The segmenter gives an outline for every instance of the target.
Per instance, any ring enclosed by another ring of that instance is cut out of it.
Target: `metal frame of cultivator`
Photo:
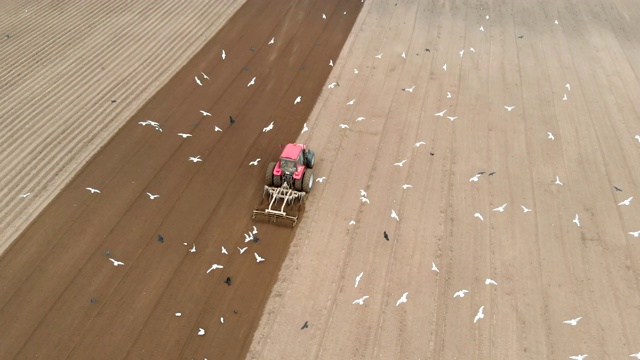
[[[263,200],[268,193],[268,200],[269,204],[263,210],[256,208],[253,212],[252,218],[262,217],[267,218],[267,220],[274,223],[278,220],[284,220],[290,222],[292,227],[297,223],[298,217],[298,213],[294,216],[284,210],[287,205],[294,206],[297,202],[299,206],[302,206],[306,193],[301,191],[296,191],[290,188],[286,182],[280,187],[274,187],[265,185],[263,193]]]

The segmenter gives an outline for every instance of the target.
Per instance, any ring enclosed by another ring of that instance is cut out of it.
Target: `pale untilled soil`
[[[316,175],[327,179],[317,182],[254,339],[248,358],[273,359],[293,358],[472,359],[561,359],[581,354],[596,358],[625,358],[640,351],[639,240],[628,233],[640,229],[640,206],[638,196],[640,145],[634,136],[640,133],[640,44],[638,40],[640,4],[632,1],[457,2],[423,1],[367,1],[328,81],[339,81],[339,87],[325,89],[307,123],[310,130],[298,138],[316,150]],[[361,188],[366,191],[370,204],[359,201]],[[485,316],[474,323],[474,317],[482,305]],[[469,290],[464,298],[453,298],[455,291]],[[583,317],[575,327],[562,321]],[[469,179],[480,171],[486,172],[475,183]],[[395,305],[406,291],[408,302]],[[365,295],[364,305],[351,304]],[[617,204],[633,196],[629,206]],[[399,90],[416,85],[412,93]],[[395,209],[399,222],[389,217]],[[484,284],[489,277],[499,285]],[[389,234],[390,241],[383,240],[383,230]],[[491,210],[505,204],[504,212]],[[444,118],[433,115],[446,109]],[[433,261],[440,272],[431,271]],[[363,272],[357,288],[354,281]],[[406,159],[403,167],[393,164]],[[580,226],[571,221],[578,215]]]
[[[0,137],[0,254],[12,241],[107,140],[178,70],[209,40],[245,1],[239,0],[192,2],[119,1],[97,2],[16,1],[10,0],[0,4]],[[25,199],[19,196],[29,193]]]

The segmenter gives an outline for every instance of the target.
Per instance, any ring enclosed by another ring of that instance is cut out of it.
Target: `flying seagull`
[[[334,66],[333,61],[334,60],[330,59],[329,65],[333,67]]]
[[[508,205],[506,203],[504,204],[499,207],[493,209],[493,211],[495,211],[504,212],[504,208]]]
[[[566,101],[568,98],[567,99],[567,94],[565,93],[562,100]]]
[[[202,86],[202,84],[198,77],[196,76],[195,75],[195,80],[198,85],[201,86]]]
[[[178,135],[184,138],[190,137],[193,135],[189,134],[183,133],[178,133]]]
[[[194,163],[203,161],[204,160],[200,159],[200,155],[199,155],[195,157],[189,157],[189,161],[195,162]]]
[[[439,272],[439,270],[434,262],[432,262],[432,266],[431,270],[434,271]]]
[[[507,111],[511,111],[514,107],[515,109],[515,106],[504,106],[505,109],[507,109]]]
[[[217,132],[222,132],[222,129],[217,126],[214,126],[214,131]]]
[[[462,290],[458,291],[454,294],[453,298],[457,297],[464,297],[467,292],[469,291],[465,289]]]
[[[489,278],[488,277],[485,281],[485,284],[489,285],[490,284],[497,285],[497,282]]]
[[[525,207],[526,206],[521,205],[521,209],[522,208],[524,213],[531,212],[532,210]]]
[[[585,354],[583,355],[570,356],[569,358],[575,360],[584,360],[588,355]]]
[[[254,251],[255,259],[256,257],[256,262],[259,262],[257,263],[264,261],[265,261],[265,259],[261,257],[256,253]]]
[[[563,185],[564,184],[560,181],[559,176],[556,176],[556,179],[555,184],[559,185]]]
[[[415,85],[414,85],[410,88],[403,88],[400,90],[408,92],[413,92],[413,91],[415,87]]]
[[[631,357],[635,357],[636,359],[640,359],[640,352],[637,353],[629,355]]]
[[[563,323],[568,324],[574,326],[576,326],[578,322],[582,319],[582,317],[578,317],[576,318],[564,321],[563,322]]]
[[[251,81],[247,84],[247,87],[249,87],[255,84],[256,77],[253,77]]]
[[[396,306],[398,306],[402,303],[406,303],[407,302],[407,298],[408,292],[405,292],[399,300],[397,301]]]
[[[401,54],[402,58],[406,59],[406,53],[404,52],[402,52],[402,56]]]
[[[391,216],[393,218],[397,220],[398,222],[399,220],[399,218],[395,211],[395,210],[392,209]]]
[[[221,55],[222,59],[225,60],[226,56],[225,50],[223,48]]]
[[[400,162],[394,163],[395,166],[399,166],[402,167],[403,165],[407,160],[405,160],[407,159],[403,160]]]
[[[479,218],[481,221],[485,221],[484,220],[481,214],[479,213],[475,213],[474,216],[475,217]]]
[[[382,57],[383,53],[381,53],[377,55],[374,57],[380,59]]]
[[[110,258],[108,259],[112,262],[114,266],[118,266],[125,265],[124,263],[116,260],[112,258]]]
[[[575,219],[572,221],[577,224],[578,227],[580,227],[579,217],[578,214],[576,214]]]
[[[554,135],[550,132],[547,132],[548,136],[548,139],[552,140],[556,140],[555,139]]]
[[[478,178],[483,174],[478,174],[474,175],[473,177],[471,177],[469,181],[472,182],[476,182],[480,179]]]
[[[274,121],[272,121],[267,127],[263,128],[263,132],[265,132],[265,133],[273,129],[274,123]]]
[[[420,147],[422,145],[426,145],[426,143],[422,141],[418,142],[413,145],[416,147]]]
[[[363,202],[370,203],[369,199],[365,197],[360,197],[361,202]]]
[[[301,96],[299,96],[295,99],[294,104],[294,105],[300,102],[301,102]]]
[[[242,253],[243,255],[244,251],[246,251],[248,247],[241,248],[237,247],[237,248],[240,252],[241,255]]]
[[[86,190],[89,190],[92,194],[95,193],[101,193],[100,190],[89,187],[87,187]]]
[[[347,102],[346,106],[347,105],[353,105],[355,101],[355,99],[350,100],[352,101]]]
[[[328,88],[332,88],[331,89],[338,85],[339,86],[337,82],[334,82],[330,84],[329,83]]]
[[[325,178],[327,177],[318,177],[320,178],[316,178],[316,182],[322,182],[327,179]]]
[[[253,166],[257,166],[259,161],[262,159],[258,158],[255,160],[250,162],[249,165]]]
[[[571,89],[571,87],[569,83],[568,82],[565,86],[569,92]]]
[[[449,92],[447,92],[447,98],[451,98],[452,96],[453,95]]]
[[[207,112],[203,110],[200,110],[201,114],[204,116],[212,116],[211,113]]]
[[[367,194],[365,190],[364,189],[360,189],[360,195],[366,197],[367,197]]]
[[[370,297],[368,296],[364,296],[361,298],[356,300],[351,304],[355,304],[364,305],[364,301],[368,298]]]
[[[19,197],[24,198],[28,197],[31,193],[27,193],[19,195]]]
[[[474,323],[475,323],[480,319],[484,318],[484,316],[483,312],[484,306],[481,306],[479,309],[479,310],[474,319]]]
[[[346,124],[339,124],[339,127],[343,129],[348,128],[350,127]]]
[[[447,110],[443,110],[443,111],[434,114],[435,116],[439,116],[443,117]]]
[[[197,334],[197,335],[201,336],[205,335],[205,330],[201,328],[199,328],[199,330]]]
[[[407,188],[411,188],[413,186],[409,184],[405,184],[401,186],[403,187],[402,188],[406,190]]]
[[[444,71],[448,70],[447,69],[447,64],[444,64],[443,67]]]
[[[189,249],[189,252],[192,253],[196,252],[196,248],[195,244],[193,244],[191,249]]]
[[[275,40],[275,37],[271,37],[273,38],[268,42],[268,45],[274,44]]]
[[[209,78],[205,73],[201,72],[201,74],[205,80],[206,79],[209,80]]]
[[[461,58],[463,56],[464,50],[464,49],[459,52]]]
[[[356,278],[355,283],[355,287],[357,288],[360,281],[363,275],[363,272],[361,272]]]
[[[356,118],[355,121],[358,122],[365,120],[366,118],[361,116],[361,117]]]
[[[152,200],[160,196],[161,195],[154,195],[148,192],[146,194],[148,195],[151,200]]]
[[[306,123],[304,123],[303,128],[300,134],[302,134],[307,131],[309,130]]]
[[[640,235],[640,230],[638,231],[627,232],[629,233],[627,234],[633,235],[635,237],[639,237]]]
[[[358,74],[359,73],[357,69],[358,68],[354,68],[354,74]]]
[[[452,116],[454,117],[448,116],[446,117],[451,121],[453,121],[459,117],[456,116]]]
[[[620,206],[625,205],[627,206],[631,204],[630,203],[633,198],[633,196],[630,197],[623,201],[617,204]]]
[[[485,31],[484,30],[483,26],[480,26],[479,30],[481,31]]]
[[[224,267],[223,266],[218,264],[213,264],[209,270],[207,270],[207,274],[208,273],[216,269],[220,269]]]

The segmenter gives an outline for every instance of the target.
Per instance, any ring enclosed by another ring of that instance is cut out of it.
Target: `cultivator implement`
[[[290,188],[286,182],[280,187],[274,187],[265,185],[263,193],[263,203],[253,211],[252,219],[261,218],[265,218],[271,222],[275,222],[279,220],[290,222],[292,227],[297,223],[299,212],[304,200],[305,192],[300,191],[296,191]]]

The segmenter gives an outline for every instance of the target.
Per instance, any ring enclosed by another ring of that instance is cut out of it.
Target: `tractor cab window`
[[[293,174],[296,170],[296,165],[294,160],[285,159],[281,159],[281,169],[287,174]]]

